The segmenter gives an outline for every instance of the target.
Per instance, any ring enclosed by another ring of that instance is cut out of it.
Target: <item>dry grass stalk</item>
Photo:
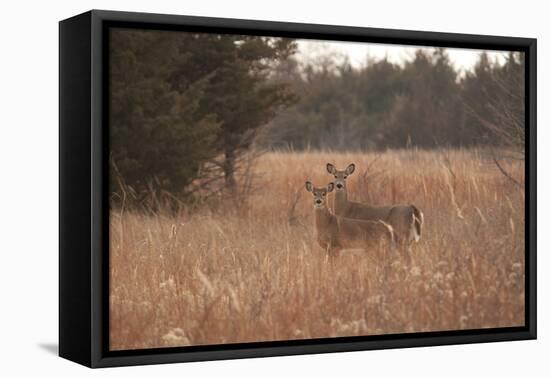
[[[410,264],[397,255],[383,252],[369,255],[343,254],[333,265],[326,262],[326,253],[319,248],[314,238],[311,199],[305,196],[295,202],[289,188],[303,188],[304,181],[327,182],[326,161],[342,166],[355,161],[359,173],[375,158],[374,154],[316,152],[296,153],[267,153],[259,159],[254,169],[265,174],[258,178],[263,189],[250,195],[248,213],[237,212],[231,204],[175,214],[171,211],[151,213],[114,210],[111,215],[110,252],[110,346],[112,350],[310,338],[517,326],[524,324],[524,193],[500,173],[488,156],[476,151],[447,150],[455,178],[446,169],[438,152],[416,151],[391,151],[383,154],[376,163],[379,174],[368,181],[369,195],[381,204],[413,200],[424,212],[427,231],[412,251]],[[506,169],[523,183],[524,162],[509,162]],[[354,198],[364,198],[361,180],[351,181],[348,189]],[[297,222],[289,222],[289,208]],[[456,216],[459,203],[462,219]]]

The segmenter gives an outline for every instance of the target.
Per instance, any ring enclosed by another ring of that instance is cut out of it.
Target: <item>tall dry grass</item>
[[[111,212],[110,253],[110,346],[112,350],[328,337],[516,326],[524,325],[524,193],[498,171],[491,160],[478,151],[444,150],[438,151],[394,151],[381,154],[314,152],[296,153],[292,152],[270,153],[260,159],[256,167],[259,189],[243,204],[222,202],[193,212],[146,214],[118,209]],[[328,161],[341,168],[353,161],[358,169],[349,179],[349,194],[352,199],[374,204],[413,203],[425,212],[425,229],[421,242],[414,247],[408,263],[397,254],[375,251],[343,255],[331,264],[314,240],[311,195],[304,190],[304,180],[309,179],[319,186],[332,181],[324,167]],[[507,164],[506,169],[523,183],[523,162]]]

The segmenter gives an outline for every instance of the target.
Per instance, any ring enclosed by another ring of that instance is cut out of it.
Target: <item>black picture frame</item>
[[[536,299],[536,66],[537,62],[536,39],[494,36],[413,31],[199,17],[93,10],[59,22],[59,124],[60,184],[59,265],[59,356],[90,367],[101,367],[319,353],[517,340],[535,339],[537,334]],[[525,84],[526,92],[526,187],[525,326],[519,327],[336,338],[179,347],[141,350],[108,351],[108,279],[109,233],[108,214],[108,131],[107,29],[113,26],[239,34],[269,35],[286,37],[344,41],[354,41],[423,46],[454,47],[493,50],[513,50],[525,52],[526,61]]]

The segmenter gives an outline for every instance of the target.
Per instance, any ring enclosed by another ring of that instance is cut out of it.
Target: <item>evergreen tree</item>
[[[388,112],[384,142],[389,147],[403,147],[411,144],[417,146],[430,148],[440,146],[461,145],[462,111],[462,105],[459,94],[460,90],[457,80],[457,75],[449,60],[448,56],[444,49],[436,49],[431,55],[422,50],[417,50],[414,60],[406,64],[402,72],[402,80],[405,86],[402,94],[398,97]]]
[[[202,78],[197,78],[180,91],[169,80],[177,68],[189,64],[189,56],[181,53],[180,48],[192,37],[171,32],[161,32],[114,29],[111,34],[110,89],[110,135],[112,171],[111,180],[111,191],[118,192],[120,180],[139,193],[148,190],[153,181],[156,189],[182,195],[186,187],[197,175],[202,162],[216,155],[215,137],[220,125],[213,114],[206,114],[200,110],[200,103],[207,82]]]
[[[273,71],[273,66],[295,52],[295,44],[292,40],[262,37],[244,36],[224,36],[209,46],[229,53],[224,55],[219,61],[219,65],[209,78],[205,97],[201,101],[202,108],[209,112],[213,112],[221,122],[221,127],[216,139],[216,145],[223,158],[216,161],[223,169],[226,187],[231,191],[235,191],[236,187],[235,172],[239,162],[239,156],[250,147],[260,128],[271,120],[280,109],[291,104],[296,99],[285,83],[276,83],[269,80],[269,76]]]
[[[187,196],[187,187],[205,171],[204,166],[208,163],[221,165],[227,188],[234,190],[236,185],[234,176],[240,154],[249,147],[258,128],[269,121],[279,108],[293,100],[286,85],[269,83],[268,78],[274,64],[294,53],[295,43],[289,39],[197,33],[116,29],[111,34],[110,84],[111,88],[110,109],[111,148],[113,168],[112,190],[116,191],[119,178],[138,192],[148,190],[152,182],[155,189],[166,191],[180,198]]]

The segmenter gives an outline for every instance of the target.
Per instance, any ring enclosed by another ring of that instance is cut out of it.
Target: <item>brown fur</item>
[[[335,177],[336,181],[336,191],[334,201],[334,211],[335,215],[353,219],[374,221],[379,220],[386,222],[392,226],[396,236],[397,241],[403,244],[408,244],[414,241],[418,241],[422,232],[423,218],[423,214],[416,206],[412,205],[371,206],[361,203],[348,200],[346,181],[347,177],[352,174],[355,169],[355,165],[351,164],[343,171],[337,170],[330,162],[327,166],[327,171]]]
[[[327,251],[330,256],[334,256],[344,249],[361,248],[367,250],[373,248],[379,247],[381,243],[388,243],[393,244],[395,240],[392,226],[381,221],[369,221],[340,217],[332,214],[326,205],[326,195],[333,190],[334,185],[331,182],[327,188],[316,188],[308,182],[305,188],[312,193],[314,197],[314,215],[317,240],[320,246]]]

